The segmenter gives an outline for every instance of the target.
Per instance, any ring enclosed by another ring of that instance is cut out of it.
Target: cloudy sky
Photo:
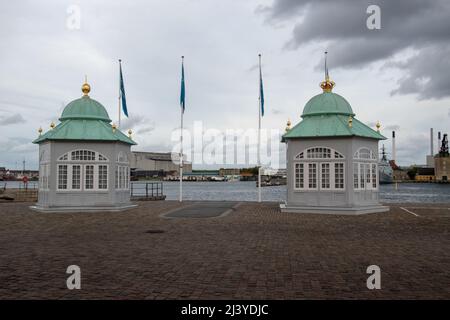
[[[0,69],[0,165],[15,169],[26,158],[28,168],[37,168],[37,146],[31,144],[40,126],[46,131],[52,121],[56,122],[65,104],[81,96],[80,87],[86,73],[92,88],[91,97],[101,102],[108,110],[113,121],[117,122],[118,70],[117,58],[122,58],[130,119],[123,124],[124,129],[133,128],[138,145],[134,150],[157,151],[170,151],[174,144],[171,140],[172,131],[179,126],[180,55],[185,55],[186,88],[187,92],[185,126],[191,130],[195,121],[202,120],[204,127],[222,130],[256,128],[258,107],[258,53],[262,53],[266,109],[262,127],[284,129],[287,119],[298,122],[304,105],[311,97],[321,92],[318,84],[323,78],[323,51],[329,50],[330,77],[337,83],[334,91],[344,96],[351,104],[358,119],[372,126],[379,120],[383,127],[383,133],[389,137],[392,129],[397,130],[397,156],[399,164],[424,163],[429,149],[429,128],[445,132],[450,132],[450,4],[447,0],[425,1],[414,0],[380,1],[322,0],[240,0],[220,1],[211,0],[131,1],[22,1],[5,2],[0,12]],[[381,7],[381,30],[369,30],[366,26],[367,8],[371,3]],[[73,4],[81,11],[79,29],[73,22]],[[390,151],[389,140],[384,142]]]

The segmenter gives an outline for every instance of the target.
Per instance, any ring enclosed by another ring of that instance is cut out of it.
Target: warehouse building
[[[143,176],[154,176],[177,175],[179,174],[179,164],[172,160],[172,155],[170,152],[166,153],[149,152],[137,151],[133,151],[131,156],[131,160],[130,165],[133,171],[138,175]],[[188,173],[192,172],[192,163],[185,161],[183,163],[183,172]]]

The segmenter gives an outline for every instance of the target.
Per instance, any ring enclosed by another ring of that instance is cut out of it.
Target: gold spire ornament
[[[39,135],[40,137],[43,131],[42,127],[39,127],[38,131]]]
[[[50,127],[52,129],[54,129],[56,126],[54,122],[51,122]]]
[[[320,85],[320,86],[323,90],[323,92],[331,92],[334,86],[335,86],[335,82],[331,80],[330,80],[328,71],[327,62],[327,51],[325,51],[325,81],[321,82]]]
[[[128,132],[129,138],[131,138],[132,134],[133,133],[131,129],[129,129]]]
[[[291,130],[291,123],[290,119],[288,119],[287,124],[285,130],[287,132]]]
[[[89,93],[91,89],[90,85],[87,82],[87,76],[85,76],[85,81],[81,88],[82,91],[84,96],[88,96]]]
[[[378,120],[376,124],[377,132],[380,132],[381,125],[379,121]]]
[[[353,118],[352,116],[349,116],[348,120],[348,124],[349,128],[352,128]]]
[[[116,124],[113,123],[112,126],[112,130],[114,134],[117,128]]]

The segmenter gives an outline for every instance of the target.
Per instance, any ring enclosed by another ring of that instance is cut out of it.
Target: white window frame
[[[116,166],[115,179],[116,179],[115,184],[116,190],[129,190],[130,188],[130,169],[128,165],[118,165]]]
[[[92,163],[90,162],[97,163],[102,163],[109,162],[109,159],[101,153],[100,152],[88,149],[75,149],[65,153],[58,157],[58,162],[62,161],[66,162],[66,161],[70,162],[70,161],[74,162],[87,163]],[[76,160],[72,159],[72,153],[79,151],[88,151],[94,153],[95,160]],[[100,160],[100,155],[104,159]]]
[[[379,190],[379,180],[378,167],[378,163],[371,161],[355,161],[353,167],[353,180],[355,176],[355,164],[358,171],[357,173],[358,177],[358,184],[356,188],[353,182],[354,191],[375,190]],[[375,177],[376,185],[374,188],[373,184],[373,178]],[[362,182],[361,184],[362,178],[364,181],[364,187],[362,187]],[[370,179],[367,180],[368,175],[370,175]],[[373,171],[375,166],[375,175]],[[362,168],[363,172],[360,172]]]
[[[69,179],[69,164],[57,164],[56,184],[56,187],[58,191],[68,191],[69,189],[70,184]],[[61,166],[65,166],[66,168],[66,188],[60,188],[59,180],[60,172],[60,168]]]
[[[346,191],[346,165],[345,156],[340,152],[330,147],[318,146],[314,146],[306,149],[294,156],[293,167],[294,191]],[[342,164],[343,168],[343,188],[336,188],[335,183],[336,179],[335,175],[336,171],[335,167],[336,162]],[[315,164],[317,169],[316,176],[316,188],[309,188],[309,168],[310,164]],[[329,164],[329,188],[323,188],[322,183],[323,177],[322,168],[324,164]],[[297,182],[297,173],[296,169],[298,164],[303,163],[303,187],[298,187]],[[321,157],[323,158],[312,157],[308,158],[308,150],[313,150],[316,152],[329,155],[329,157]],[[323,149],[328,149],[325,153]]]

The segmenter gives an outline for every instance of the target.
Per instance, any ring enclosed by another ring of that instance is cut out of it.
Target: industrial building
[[[179,164],[175,161],[172,160],[172,153],[145,152],[141,151],[132,151],[131,157],[130,166],[133,171],[133,175],[140,176],[154,176],[179,175]],[[192,172],[192,162],[183,161],[183,173],[188,173]]]

